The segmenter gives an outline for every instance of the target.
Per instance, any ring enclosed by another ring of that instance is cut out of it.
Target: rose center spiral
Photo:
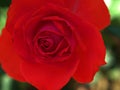
[[[43,50],[47,50],[51,48],[53,43],[53,41],[51,39],[41,38],[38,40],[38,43],[39,47]]]

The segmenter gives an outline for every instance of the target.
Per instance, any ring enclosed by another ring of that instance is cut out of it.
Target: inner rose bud
[[[71,45],[69,45],[69,43],[66,39],[65,37],[61,32],[58,27],[53,24],[55,23],[48,23],[44,25],[38,30],[38,32],[34,37],[33,41],[34,45],[33,44],[34,50],[37,56],[41,58],[42,56],[42,59],[46,59],[53,58],[51,59],[57,58],[61,58],[65,57],[64,58],[69,56],[71,53]]]
[[[51,51],[52,45],[53,47],[53,43],[52,39],[46,38],[42,38],[38,39],[38,46],[45,52]]]

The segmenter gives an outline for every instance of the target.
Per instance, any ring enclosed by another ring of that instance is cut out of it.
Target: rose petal
[[[2,67],[5,71],[9,75],[15,79],[19,81],[23,81],[22,82],[26,80],[24,78],[21,74],[20,68],[19,65],[20,67],[20,62],[21,60],[18,55],[14,52],[14,50],[12,46],[12,40],[10,35],[7,31],[7,30],[4,29],[2,33],[2,36],[0,38],[0,58],[2,66]]]
[[[15,23],[13,30],[15,31],[9,34],[11,34],[13,38],[13,43],[14,49],[17,53],[20,57],[21,56],[22,59],[29,60],[29,61],[33,60],[33,58],[31,54],[33,53],[30,52],[31,50],[26,43],[26,41],[24,35],[25,31],[24,30],[24,24],[26,21],[25,22],[26,18],[25,20],[26,16],[24,16],[20,18],[17,22],[18,23]],[[10,29],[8,29],[9,31],[10,32]]]
[[[69,59],[62,62],[48,63],[34,63],[26,62],[24,61],[21,66],[21,70],[23,74],[23,75],[27,81],[28,82],[32,84],[32,85],[37,87],[38,89],[43,90],[60,90],[70,79],[73,75],[76,69],[79,62],[78,57],[77,59],[78,53],[76,50],[75,52],[73,52],[71,57]],[[76,49],[77,51],[77,48]]]
[[[83,18],[93,24],[99,28],[99,30],[101,30],[105,27],[110,24],[110,16],[103,0],[58,0],[60,1],[56,0],[34,0],[36,1],[30,0],[12,0],[12,3],[8,13],[9,18],[8,16],[7,23],[8,23],[7,26],[9,28],[13,26],[14,26],[14,24],[19,17],[20,16],[24,15],[24,13],[29,12],[35,11],[34,10],[43,7],[41,6],[45,6],[49,3],[52,3],[53,4],[61,7],[70,9],[71,11],[75,13],[79,16]]]
[[[65,1],[65,5],[73,11],[79,16],[80,16],[91,23],[98,27],[99,30],[103,30],[102,29],[110,24],[110,16],[107,8],[104,2],[104,0],[63,0]]]
[[[81,39],[85,45],[86,47],[86,52],[82,57],[78,57],[80,58],[80,62],[77,70],[74,76],[74,78],[78,81],[82,83],[87,83],[93,80],[95,74],[99,69],[100,66],[105,64],[105,49],[104,42],[102,38],[101,34],[98,30],[97,28],[96,28],[92,25],[88,23],[81,19],[78,25],[80,26],[76,26],[78,38],[82,38]]]
[[[81,4],[79,6],[78,15],[82,16],[81,15],[81,13],[83,17],[85,20],[89,20],[88,21],[96,26],[97,26],[98,30],[103,30],[104,28],[105,27],[109,25],[110,23],[110,15],[106,6],[105,5],[104,1],[102,0],[80,0],[81,2],[80,1]],[[84,5],[85,2],[86,5]]]
[[[6,25],[9,30],[9,28],[13,28],[13,27],[16,22],[20,17],[21,16],[25,14],[27,12],[29,12],[30,13],[31,11],[31,15],[34,10],[35,12],[35,10],[47,5],[49,3],[51,3],[55,5],[63,6],[63,2],[64,4],[63,0],[58,0],[60,1],[56,0],[12,0],[11,6],[10,7],[8,11],[8,15],[9,17],[7,19],[7,25]]]
[[[56,0],[34,0],[36,1],[28,0],[12,0],[12,3],[17,5],[14,6],[19,7],[20,5],[21,8],[25,7],[27,7],[24,9],[30,9],[28,10],[32,9],[39,8],[42,6],[44,6],[49,3],[53,3],[52,4],[61,6],[64,5],[64,0],[58,0],[60,1]],[[22,6],[23,7],[21,7],[21,6]]]

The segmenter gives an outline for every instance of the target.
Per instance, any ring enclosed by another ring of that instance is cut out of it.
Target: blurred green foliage
[[[4,26],[6,22],[6,17],[7,9],[9,8],[6,7],[2,8],[4,7],[0,7],[0,29],[1,31]]]

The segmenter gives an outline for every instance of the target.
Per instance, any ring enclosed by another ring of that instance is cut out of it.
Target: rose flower
[[[6,73],[10,76],[16,80],[23,82],[27,82],[34,86],[40,90],[60,90],[72,77],[76,80],[81,83],[87,83],[93,80],[94,75],[98,71],[100,66],[105,64],[104,57],[105,59],[105,48],[103,40],[100,31],[104,28],[110,23],[110,19],[108,11],[105,5],[103,0],[12,0],[11,6],[8,11],[6,26],[4,28],[0,37],[0,60],[1,66]]]

